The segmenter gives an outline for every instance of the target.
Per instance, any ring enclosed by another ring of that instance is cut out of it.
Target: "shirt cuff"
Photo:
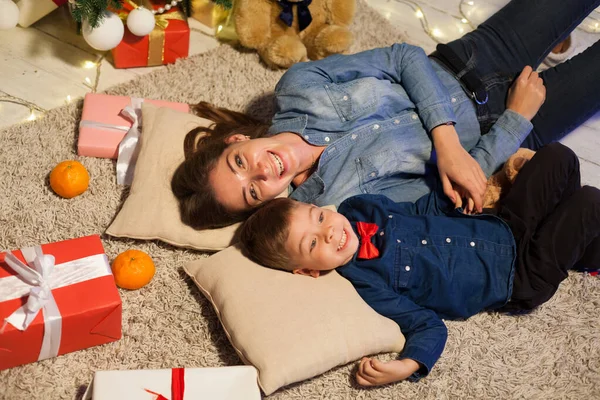
[[[512,135],[515,139],[519,146],[525,139],[529,134],[533,128],[533,124],[528,120],[524,117],[518,113],[509,109],[506,109],[496,122],[496,126],[497,125]]]
[[[421,109],[419,107],[419,113],[423,121],[424,125],[428,132],[429,132],[439,125],[443,125],[449,122],[456,124],[456,118],[454,112],[452,108],[449,104],[439,103],[438,104],[426,107],[427,108]]]

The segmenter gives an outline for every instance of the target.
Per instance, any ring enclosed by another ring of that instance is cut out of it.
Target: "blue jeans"
[[[515,79],[527,64],[535,69],[557,44],[566,39],[588,14],[600,5],[600,0],[513,0],[473,31],[447,45],[466,63],[466,70],[475,69],[485,86],[489,97],[487,104],[478,107],[478,116],[483,134],[488,131],[505,109],[508,90]],[[582,53],[563,63],[540,73],[547,90],[546,100],[532,121],[534,129],[521,145],[534,150],[562,138],[600,110],[600,40]]]

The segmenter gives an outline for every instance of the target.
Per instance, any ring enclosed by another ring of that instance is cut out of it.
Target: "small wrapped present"
[[[28,27],[60,6],[67,3],[68,0],[17,0],[16,3],[19,9],[19,19],[18,24],[23,27]]]
[[[125,68],[162,65],[173,63],[180,58],[185,58],[189,55],[190,30],[185,15],[176,7],[170,11],[155,15],[156,25],[154,29],[149,35],[141,37],[134,35],[126,26],[123,39],[119,45],[111,50],[115,68]],[[120,14],[124,17],[133,8],[126,1],[123,5],[123,10]],[[148,0],[143,0],[142,5],[149,9],[158,9],[160,5],[154,5]]]
[[[97,371],[82,400],[189,400],[203,399],[218,400],[260,400],[261,396],[257,381],[257,372],[255,368],[250,366],[236,366],[232,367],[208,368],[182,368],[155,370]]]
[[[115,341],[121,338],[121,300],[113,279],[110,266],[99,236],[95,235],[86,237],[25,248],[12,252],[0,253],[0,319],[3,325],[0,336],[0,370]]]
[[[124,96],[116,96],[92,93],[88,93],[85,97],[79,130],[79,134],[77,147],[79,155],[85,156],[116,159],[118,155],[119,145],[128,131],[132,128],[133,122],[130,117],[122,114],[122,110],[130,105],[137,109],[144,100],[160,107],[166,107],[183,112],[189,112],[189,104],[162,101],[158,100],[146,100]]]

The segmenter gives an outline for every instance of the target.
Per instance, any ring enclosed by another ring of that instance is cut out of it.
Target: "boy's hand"
[[[516,112],[530,121],[536,114],[544,102],[546,97],[546,89],[544,84],[538,73],[529,66],[525,66],[518,78],[514,82],[509,90],[507,101],[507,108]]]
[[[385,363],[373,358],[364,357],[360,362],[356,375],[357,383],[363,386],[373,386],[382,385],[403,380],[409,377],[420,368],[419,364],[415,361],[410,359],[396,360],[390,361]]]

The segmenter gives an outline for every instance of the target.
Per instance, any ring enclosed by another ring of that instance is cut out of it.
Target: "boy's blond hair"
[[[243,224],[240,231],[240,240],[243,251],[253,261],[264,266],[292,272],[295,268],[288,255],[285,246],[289,235],[290,221],[291,214],[296,205],[294,200],[287,198],[277,198],[267,202],[251,215]]]

